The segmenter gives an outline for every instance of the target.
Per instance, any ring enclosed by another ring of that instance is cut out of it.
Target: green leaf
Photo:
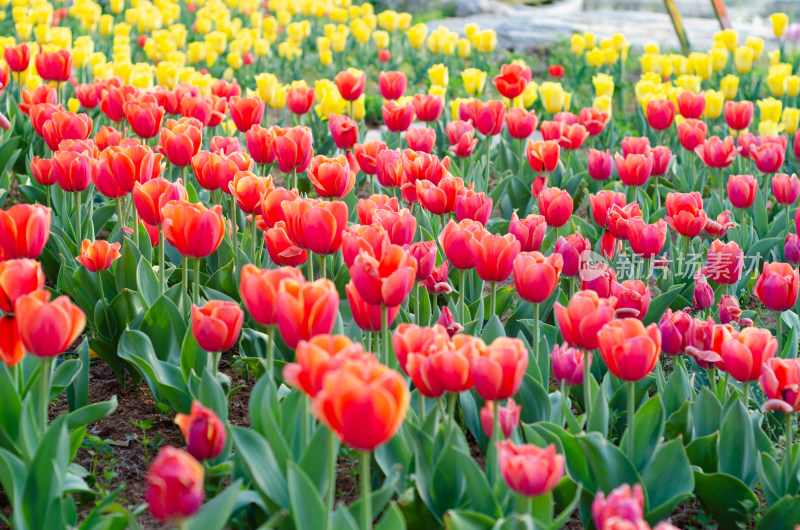
[[[144,258],[140,258],[137,268],[136,275],[139,288],[139,292],[146,306],[149,307],[154,304],[160,294],[160,288],[155,274],[151,266]]]
[[[87,405],[69,413],[66,420],[67,424],[67,429],[71,431],[79,428],[109,416],[116,410],[118,404],[116,396],[112,396],[111,400]]]
[[[758,499],[753,491],[736,477],[722,473],[706,474],[695,470],[694,474],[695,482],[695,492],[703,506],[714,518],[721,528],[735,528],[743,526],[750,520],[751,515],[758,504]]]
[[[134,244],[127,237],[122,240],[121,257],[116,263],[115,268],[115,274],[117,291],[121,291],[125,289],[138,292],[137,269],[141,254]]]
[[[402,513],[397,506],[397,504],[393,502],[389,506],[375,527],[375,530],[406,530],[406,525]]]
[[[532,423],[540,421],[548,421],[551,413],[550,406],[550,401],[546,390],[541,384],[528,374],[525,374],[516,396],[522,409],[521,416],[521,420],[526,423]]]
[[[613,445],[597,433],[590,433],[583,436],[576,437],[577,441],[584,450],[588,464],[595,478],[597,489],[607,493],[622,484],[634,484],[642,481],[630,461],[620,448]]]
[[[191,518],[185,524],[186,530],[224,530],[236,505],[237,498],[241,490],[241,481],[238,480],[233,483],[221,493],[216,495],[212,500],[208,502]]]
[[[60,520],[60,508],[57,502],[60,498],[69,461],[69,447],[64,441],[67,436],[65,423],[67,418],[62,415],[53,422],[40,440],[23,488],[21,504],[23,511],[23,518],[29,528],[52,528],[54,520]]]
[[[325,528],[327,517],[326,509],[316,487],[302,469],[293,462],[289,462],[287,481],[291,510],[291,514],[297,528],[320,529]]]
[[[174,365],[179,365],[180,347],[186,332],[186,326],[185,321],[178,308],[167,296],[161,295],[145,313],[138,330],[150,338],[158,359],[162,361],[169,361]]]
[[[303,469],[317,489],[320,495],[325,495],[329,487],[332,480],[335,481],[335,469],[332,477],[329,469],[331,458],[336,458],[338,454],[340,444],[338,439],[330,429],[320,427],[315,432],[304,451],[299,462],[300,468]]]
[[[445,530],[492,530],[495,526],[495,519],[489,517],[481,513],[463,510],[450,510],[444,515]]]
[[[287,483],[280,469],[270,446],[264,438],[254,431],[243,427],[232,427],[232,433],[237,454],[256,488],[265,497],[283,508],[290,509],[290,503]],[[322,528],[312,526],[309,528]]]
[[[661,440],[664,430],[664,412],[660,397],[656,394],[637,410],[634,416],[634,453],[632,460],[636,468],[641,471],[647,465]],[[626,447],[630,429],[626,429],[620,442],[620,447]]]
[[[759,453],[759,457],[757,460],[757,472],[761,488],[763,492],[768,505],[771,506],[776,503],[781,496],[785,493],[781,467],[779,467],[775,460],[767,453]]]
[[[589,423],[587,427],[587,432],[599,432],[604,438],[608,438],[609,411],[608,402],[603,388],[601,385],[595,393],[592,402],[591,414],[589,419]],[[592,384],[593,380],[589,382]]]
[[[786,496],[779,501],[767,511],[758,523],[756,527],[757,530],[766,530],[778,528],[793,528],[800,523],[800,496],[793,496],[795,497]]]
[[[688,457],[692,465],[699,467],[707,474],[717,472],[718,466],[718,461],[717,450],[719,433],[715,432],[703,437],[695,438],[686,448]]]
[[[652,300],[647,313],[643,321],[645,325],[656,322],[661,318],[674,299],[676,298],[683,288],[685,284],[678,284],[672,286],[667,292],[663,293]]]
[[[741,401],[737,400],[730,407],[724,417],[720,431],[718,451],[719,457],[719,472],[730,474],[738,478],[748,485],[752,484],[756,477],[755,462],[756,452],[753,425]]]
[[[681,501],[691,496],[694,488],[694,478],[690,463],[680,439],[676,439],[661,445],[656,452],[647,467],[642,473],[642,479],[646,488],[648,504],[648,512],[646,517],[650,523],[654,524],[668,516]]]
[[[505,331],[497,315],[492,315],[487,322],[481,333],[481,338],[486,344],[490,344],[496,338],[505,336]]]
[[[709,435],[719,430],[720,428],[722,413],[722,406],[718,399],[710,389],[704,386],[699,393],[692,406],[692,414],[694,433],[693,438],[695,439]]]

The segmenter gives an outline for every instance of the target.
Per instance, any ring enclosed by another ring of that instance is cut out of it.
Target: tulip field
[[[800,460],[796,416],[800,408],[800,235],[800,131],[800,25],[781,12],[766,19],[775,37],[766,40],[727,29],[715,33],[712,47],[683,55],[653,43],[636,50],[623,35],[573,34],[531,56],[499,49],[495,32],[469,23],[462,34],[425,25],[425,17],[347,0],[74,0],[0,0],[0,526],[19,530],[148,528],[349,530],[642,529],[707,528],[791,529],[800,524]]]

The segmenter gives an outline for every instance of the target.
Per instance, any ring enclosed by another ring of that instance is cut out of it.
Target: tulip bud
[[[693,303],[695,310],[702,310],[710,308],[713,305],[715,297],[713,289],[708,282],[705,275],[699,272],[694,275],[694,282]]]
[[[509,398],[505,405],[497,407],[498,415],[499,413],[498,421],[503,437],[509,438],[519,425],[520,418],[521,406],[516,404],[512,398]],[[480,414],[481,425],[485,436],[491,438],[493,435],[493,430],[495,407],[495,402],[491,401],[487,401],[481,409]]]
[[[187,443],[187,452],[199,461],[212,460],[220,455],[226,444],[227,434],[224,424],[213,410],[205,407],[198,401],[193,401],[189,415],[177,414],[174,421],[180,428]]]
[[[583,351],[569,346],[565,343],[562,344],[554,346],[551,357],[553,376],[559,383],[563,382],[566,386],[577,386],[582,384],[584,380],[584,357],[588,354],[588,363],[591,367],[592,353]]]
[[[557,486],[564,473],[565,460],[563,455],[557,453],[555,445],[551,444],[545,448],[541,448],[532,444],[515,445],[510,441],[497,442],[497,451],[500,473],[510,489],[520,495],[527,497],[536,497],[550,492]]]
[[[187,452],[167,445],[161,449],[151,464],[147,476],[147,488],[145,494],[145,499],[152,514],[161,521],[173,521],[185,519],[198,511],[203,502],[204,496],[204,489],[203,485],[204,473],[203,466]]]

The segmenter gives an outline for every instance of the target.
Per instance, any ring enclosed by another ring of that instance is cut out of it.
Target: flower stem
[[[238,237],[237,218],[237,214],[236,210],[237,206],[235,196],[231,193],[230,204],[230,214],[232,226],[231,234],[232,238],[233,259],[234,265],[234,271],[236,270],[237,254],[237,241]]]
[[[313,260],[314,256],[313,252],[309,252],[308,254],[307,267],[308,277],[308,281],[314,281],[314,273]]]
[[[744,383],[743,381],[743,403],[746,409],[748,408],[749,398],[749,388],[750,382],[745,381]]]
[[[388,365],[389,359],[389,336],[388,311],[388,307],[382,304],[381,307],[381,346],[383,350],[384,364]]]
[[[540,354],[539,350],[540,344],[540,336],[539,332],[540,322],[539,323],[540,311],[539,304],[533,304],[533,312],[534,310],[533,319],[533,354],[537,361]],[[542,374],[543,378],[546,375]]]
[[[252,213],[251,238],[251,257],[252,263],[256,264],[256,247],[257,247],[256,243],[258,230],[257,229],[257,222],[256,215]]]
[[[185,309],[189,309],[188,290],[189,289],[188,282],[188,258],[183,257],[182,264],[182,298],[185,302]]]
[[[337,451],[335,450],[336,444],[336,435],[334,431],[329,428],[329,443],[331,449],[329,459],[329,481],[327,493],[327,500],[326,504],[328,511],[327,523],[329,528],[333,528],[333,516],[335,501]]]
[[[50,383],[50,373],[51,367],[50,362],[50,358],[44,357],[41,360],[41,375],[40,391],[41,421],[41,431],[40,435],[43,436],[48,424],[48,412]]]
[[[111,331],[110,323],[104,292],[102,279],[98,270],[96,273],[98,281],[101,299],[103,306],[104,315],[106,320],[106,324],[110,335]]]
[[[590,378],[592,377],[589,356],[589,352],[584,352],[584,364],[583,385],[584,403],[587,431],[589,423],[591,411],[591,383]]]
[[[448,407],[447,408],[448,418],[451,422],[454,421],[455,415],[456,404],[456,400],[457,394],[455,393],[449,393],[447,400]]]
[[[159,228],[159,277],[160,291],[163,295],[166,289],[165,272],[166,265],[165,260],[165,244],[163,230]]]
[[[418,281],[415,286],[415,314],[414,312],[415,317],[415,321],[417,325],[421,325],[420,312],[420,303],[421,287]]]
[[[213,368],[212,373],[216,379],[219,371],[219,365],[221,356],[221,352],[212,352],[211,355],[213,364]]]
[[[776,312],[777,322],[777,327],[776,331],[778,344],[778,355],[781,356],[783,351],[783,331],[782,312]]]
[[[461,318],[461,324],[465,325],[467,321],[466,314],[465,304],[466,278],[466,269],[459,269],[459,314]]]
[[[80,247],[81,239],[81,232],[82,234],[81,225],[81,196],[80,192],[74,192],[74,200],[76,216],[76,233],[75,231],[76,238],[76,242]]]
[[[491,283],[490,300],[490,318],[496,314],[496,282],[492,281]]]
[[[634,419],[635,411],[635,382],[627,382],[628,390],[628,427],[627,450],[629,458],[633,459],[635,445],[634,441],[635,429],[635,423]]]
[[[485,141],[485,160],[486,164],[485,173],[485,184],[484,191],[488,191],[489,182],[490,174],[490,149],[491,137],[487,135]]]
[[[274,366],[274,343],[273,334],[274,326],[266,326],[267,350],[267,370],[270,376],[274,375],[273,374]]]
[[[793,418],[791,413],[786,413],[785,418],[786,425],[785,444],[786,442],[784,460],[784,474],[785,486],[784,493],[787,493],[791,484],[792,461],[793,439]]]
[[[200,274],[200,258],[196,258],[194,262],[193,295],[192,296],[193,304],[197,305],[199,302],[199,296]]]
[[[368,451],[362,451],[360,454],[360,484],[361,508],[362,530],[368,530],[372,528],[372,524],[373,518],[372,513],[371,490],[371,478],[370,465],[371,453]]]

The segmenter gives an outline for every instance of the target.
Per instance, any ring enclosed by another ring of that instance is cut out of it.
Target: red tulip
[[[727,372],[736,380],[742,382],[749,382],[756,381],[762,373],[762,366],[776,355],[778,345],[777,340],[768,330],[748,326],[723,342],[721,346],[721,355]]]
[[[188,453],[170,446],[165,446],[159,450],[158,454],[151,464],[146,478],[147,486],[145,494],[145,499],[153,516],[162,521],[179,521],[189,517],[199,510],[203,502],[204,496],[204,488],[203,484],[204,468],[197,460]]]
[[[651,99],[647,102],[646,111],[647,121],[652,128],[659,131],[666,130],[671,126],[675,116],[675,105],[671,100],[665,99]]]
[[[44,51],[40,51],[35,58],[35,63],[37,72],[42,79],[46,81],[67,82],[72,74],[73,64],[73,59],[72,52],[67,49],[58,49],[60,50],[50,52]]]
[[[343,230],[341,251],[345,264],[349,269],[354,263],[356,259],[362,251],[370,256],[379,260],[390,243],[385,229],[379,225],[371,224],[373,225],[352,225]]]
[[[283,377],[287,385],[300,390],[313,399],[322,388],[325,376],[329,372],[335,370],[348,361],[354,360],[369,363],[375,362],[375,356],[365,352],[361,344],[355,343],[343,335],[320,334],[313,337],[307,341],[303,340],[298,343],[295,354],[296,362],[285,364],[283,371]]]
[[[604,530],[642,530],[647,524],[644,520],[644,495],[640,484],[634,485],[632,490],[630,484],[623,484],[612,491],[607,498],[603,491],[598,492],[591,506],[592,518],[596,528]]]
[[[358,124],[352,119],[344,115],[334,114],[330,114],[328,118],[329,128],[335,144],[339,149],[346,150],[351,150],[358,140]]]
[[[768,141],[750,151],[750,155],[759,171],[766,173],[774,173],[780,170],[784,161],[786,151],[786,147],[785,143]]]
[[[720,301],[717,305],[719,310],[719,319],[722,324],[726,324],[732,322],[739,322],[742,311],[739,305],[739,303],[736,297],[732,295],[722,295]]]
[[[410,244],[414,237],[417,226],[416,218],[410,212],[406,207],[397,212],[387,209],[378,209],[373,212],[373,222],[382,226],[389,235],[390,243],[397,245],[403,245]]]
[[[16,300],[22,296],[43,289],[45,282],[44,274],[40,264],[32,259],[12,259],[0,262],[0,313],[13,313]]]
[[[677,101],[679,111],[682,116],[687,119],[700,119],[702,116],[706,106],[706,101],[703,92],[696,94],[689,90],[684,90],[678,94]]]
[[[667,193],[666,202],[667,215],[665,219],[669,226],[685,237],[691,238],[697,236],[704,228],[707,220],[706,213],[703,208],[703,201],[700,192],[692,192],[690,193]]]
[[[441,96],[430,94],[416,94],[411,101],[417,119],[426,122],[433,122],[438,120],[442,112],[444,104],[443,98]]]
[[[237,152],[229,156],[216,154],[206,151],[201,151],[191,159],[192,168],[199,184],[204,188],[212,191],[220,189],[225,193],[230,194],[230,185],[239,171],[251,171],[254,163],[245,152]]]
[[[744,262],[744,254],[735,241],[723,244],[720,240],[714,240],[709,247],[707,257],[707,276],[717,284],[728,285],[732,285],[738,282],[742,273]]]
[[[577,386],[582,384],[584,379],[584,357],[588,355],[589,359],[589,365],[591,365],[592,353],[573,348],[565,344],[554,346],[551,356],[552,364],[553,378],[560,383],[563,382],[568,386]]]
[[[316,335],[329,333],[333,328],[338,313],[339,299],[335,286],[331,280],[323,279],[312,282],[304,282],[291,279],[286,279],[280,283],[278,297],[278,305],[281,309],[277,315],[277,324],[282,337],[287,346],[294,349],[300,340],[308,340]]]
[[[159,177],[148,181],[143,184],[140,182],[136,182],[133,190],[133,197],[135,206],[138,214],[143,219],[145,223],[158,226],[162,221],[161,209],[170,201],[187,200],[187,194],[185,188],[181,185],[180,178],[177,182],[172,183],[163,178]]]
[[[137,145],[129,147],[110,147],[100,153],[91,176],[92,180],[100,193],[109,198],[119,198],[124,196],[135,188],[136,184],[143,184],[160,174],[163,168],[161,162],[162,154],[155,154],[146,146]]]
[[[662,340],[662,349],[665,354],[672,356],[683,353],[686,343],[686,338],[693,320],[690,315],[683,311],[672,312],[668,307],[665,314],[661,318],[658,325]]]
[[[434,268],[428,278],[422,282],[428,292],[437,296],[441,294],[453,292],[452,286],[448,282],[449,271],[450,263],[445,260],[442,264]]]
[[[312,140],[312,134],[310,128],[303,126],[299,126],[288,129],[276,130],[273,142],[273,147],[278,167],[283,173],[290,173],[294,172],[301,173],[307,169],[313,155]]]
[[[556,301],[554,308],[559,327],[566,343],[574,347],[586,350],[595,350],[598,346],[598,332],[604,325],[612,320],[614,316],[614,310],[617,300],[613,297],[601,299],[595,291],[580,291],[571,298],[566,308]]]
[[[733,138],[729,136],[722,140],[718,136],[713,136],[694,149],[705,165],[711,168],[721,168],[728,167],[734,160],[738,151],[734,144]]]
[[[229,350],[234,346],[240,334],[244,316],[243,312],[235,302],[211,300],[202,307],[192,305],[192,332],[199,346],[206,351],[215,353]]]
[[[239,139],[236,137],[231,137],[213,136],[209,143],[209,148],[212,153],[229,156],[236,152],[244,151],[239,144]]]
[[[382,109],[382,114],[384,122],[389,130],[393,132],[400,132],[405,131],[410,127],[415,115],[414,109],[410,102],[401,106],[395,100],[389,100],[384,103]]]
[[[786,205],[791,205],[795,203],[800,195],[800,181],[795,174],[790,175],[783,173],[777,173],[772,178],[772,185],[773,193],[778,203]]]
[[[350,102],[357,100],[364,92],[366,81],[366,73],[362,71],[353,69],[340,71],[335,77],[334,81],[342,98]]]
[[[197,119],[205,127],[212,127],[218,125],[227,113],[227,100],[216,96],[201,96],[185,96],[180,101],[180,114],[184,117],[189,117]]]
[[[52,160],[36,156],[31,160],[30,167],[31,173],[38,184],[45,186],[52,186],[56,181],[53,169]]]
[[[357,205],[357,212],[360,223],[364,225],[373,223],[373,213],[378,210],[386,210],[399,213],[400,209],[398,198],[379,194],[375,194],[366,199],[360,199]]]
[[[642,213],[639,206],[636,202],[632,202],[626,205],[622,206],[613,203],[607,214],[607,227],[614,238],[625,240],[629,239],[628,226],[631,220],[637,217],[641,217]]]
[[[290,238],[287,231],[285,222],[281,220],[265,231],[265,245],[271,260],[277,265],[281,267],[296,267],[305,263],[307,259],[307,251],[297,246]]]
[[[620,283],[613,282],[611,288],[611,295],[617,299],[617,303],[615,307],[615,316],[626,318],[636,318],[640,320],[644,319],[648,311],[651,299],[649,288],[641,280],[627,280]]]
[[[474,220],[485,226],[490,219],[493,205],[493,199],[487,198],[484,192],[475,193],[472,189],[466,188],[464,192],[456,197],[456,218],[458,222],[468,219]]]
[[[613,171],[614,164],[614,160],[609,150],[601,151],[590,148],[587,160],[587,167],[589,175],[592,179],[601,181],[606,180],[610,177]]]
[[[498,417],[498,423],[504,438],[509,438],[519,425],[521,409],[521,406],[517,405],[512,398],[509,398],[504,406],[497,407]],[[491,438],[493,434],[495,407],[494,401],[486,401],[480,412],[480,416],[481,426],[485,436]]]
[[[580,272],[582,264],[585,262],[584,252],[590,251],[591,247],[589,240],[578,233],[574,233],[565,238],[563,236],[558,238],[555,245],[555,252],[561,255],[563,260],[563,268],[561,273],[566,276],[575,276]]]
[[[657,361],[661,346],[661,336],[657,326],[653,323],[646,327],[636,318],[625,318],[607,323],[600,330],[598,334],[598,342],[601,355],[609,370],[617,377],[625,381],[637,381],[647,376],[653,369]]]
[[[28,69],[30,60],[30,47],[28,43],[24,42],[14,46],[6,46],[4,49],[4,58],[9,67],[10,70],[14,72],[21,72]]]
[[[520,220],[516,213],[512,213],[511,220],[509,226],[509,233],[515,236],[520,243],[522,252],[538,251],[544,238],[547,226],[544,216],[536,214],[530,214],[525,218]]]
[[[101,98],[100,109],[112,122],[120,122],[125,116],[124,105],[127,100],[132,97],[138,92],[137,88],[130,85],[121,85],[109,84],[101,89]]]
[[[548,72],[551,77],[559,79],[564,77],[565,71],[563,65],[550,65],[548,68]]]
[[[309,112],[314,102],[315,94],[315,88],[299,85],[289,87],[286,97],[286,105],[293,114],[298,115],[302,115]]]
[[[209,209],[201,204],[193,204],[184,200],[167,202],[162,209],[162,228],[165,238],[184,257],[197,259],[206,257],[216,251],[220,244],[224,235],[225,229],[221,206],[217,205]]]
[[[478,142],[474,137],[474,127],[468,122],[458,120],[448,124],[446,128],[446,133],[451,145],[449,151],[459,158],[465,158],[470,156]]]
[[[49,148],[53,151],[57,150],[62,140],[84,140],[88,138],[91,133],[92,127],[92,119],[86,114],[80,113],[76,114],[68,111],[57,111],[51,115],[49,119],[43,123],[42,134]]]
[[[102,126],[100,130],[93,138],[95,143],[100,150],[104,150],[108,147],[121,145],[122,139],[122,134],[112,127]]]
[[[539,209],[542,215],[544,216],[548,226],[552,226],[558,228],[567,224],[573,212],[573,197],[565,190],[553,187],[543,189],[538,199]]]
[[[790,233],[786,235],[784,247],[784,257],[787,262],[793,265],[800,263],[800,236],[794,233]]]
[[[535,304],[544,302],[552,293],[557,285],[564,262],[561,254],[555,253],[546,257],[538,252],[522,252],[516,256],[513,262],[514,283],[518,294],[521,299]]]
[[[0,255],[4,259],[27,258],[37,258],[41,253],[50,235],[51,213],[50,209],[40,205],[16,204],[5,210],[0,209]]]
[[[754,112],[754,106],[752,101],[742,101],[738,102],[730,101],[726,101],[724,107],[724,113],[726,121],[729,127],[737,131],[741,131],[748,128],[753,118]]]
[[[156,136],[160,131],[164,114],[164,109],[157,104],[152,99],[142,98],[137,99],[130,99],[124,105],[124,111],[128,122],[136,135],[142,138],[151,138]]]
[[[352,190],[355,183],[355,173],[351,171],[346,159],[342,154],[334,158],[329,158],[323,155],[316,155],[311,161],[307,171],[308,176],[314,188],[321,198],[343,198]]]
[[[506,107],[502,100],[490,100],[486,102],[477,99],[473,99],[468,103],[462,103],[459,113],[462,120],[466,121],[471,118],[476,129],[482,134],[486,136],[493,136],[499,134],[503,128],[506,112]]]
[[[100,103],[101,99],[101,95],[93,84],[79,84],[75,86],[75,96],[78,100],[81,106],[86,109],[95,109]]]
[[[262,164],[270,164],[274,162],[276,158],[274,143],[276,130],[280,131],[283,135],[283,130],[276,126],[267,129],[263,128],[258,125],[253,125],[253,127],[246,132],[246,143],[248,152],[255,163]]]
[[[603,263],[595,265],[584,262],[581,273],[581,281],[580,286],[581,290],[590,290],[595,292],[602,298],[607,298],[611,295],[612,285],[617,282],[617,275],[613,268]]]
[[[558,164],[560,151],[560,147],[557,141],[553,140],[532,142],[530,139],[527,144],[526,152],[529,164],[535,173],[549,173],[555,170]]]
[[[693,307],[698,311],[710,308],[714,304],[715,295],[713,289],[708,282],[705,275],[698,271],[694,276]]]
[[[634,137],[626,136],[621,140],[622,156],[626,158],[632,154],[636,154],[645,155],[649,153],[651,148],[649,140],[647,137]]]
[[[609,190],[600,190],[597,194],[589,195],[590,208],[594,222],[601,228],[607,227],[607,216],[612,206],[617,205],[620,207],[625,207],[625,194]]]
[[[512,272],[514,260],[520,251],[520,244],[513,234],[507,234],[503,236],[492,234],[485,231],[475,233],[469,241],[469,245],[477,274],[482,280],[492,282],[501,282],[506,280]]]
[[[382,330],[382,309],[380,305],[374,305],[367,303],[359,293],[352,280],[345,287],[346,292],[353,319],[356,325],[361,329],[365,331],[376,332]],[[399,306],[389,307],[387,313],[388,325],[392,325],[401,307]]]
[[[659,219],[656,223],[650,224],[645,223],[641,217],[636,217],[631,219],[627,222],[628,240],[634,253],[642,256],[646,259],[650,259],[661,253],[665,244],[667,233],[667,222],[663,219]]]
[[[534,111],[529,112],[521,108],[511,108],[506,115],[506,123],[509,134],[512,138],[519,139],[526,139],[531,135],[538,125],[538,119]]]
[[[485,346],[480,339],[466,335],[455,335],[448,341],[449,335],[443,326],[436,325],[433,331],[435,337],[434,342],[427,347],[404,342],[405,336],[428,337],[430,341],[430,332],[419,333],[419,330],[405,329],[398,339],[398,344],[413,347],[400,355],[405,359],[402,366],[422,395],[431,398],[441,397],[445,392],[456,393],[469,390],[473,385],[470,369],[471,361],[481,352],[485,350]]]
[[[85,314],[65,296],[61,296],[50,302],[50,292],[45,290],[39,290],[17,297],[14,307],[14,313],[20,340],[28,353],[41,358],[50,358],[58,356],[65,352],[68,348],[83,332],[86,322]]]
[[[407,77],[403,72],[393,71],[381,71],[378,76],[379,86],[382,97],[387,100],[396,100],[402,97],[407,87],[408,81]]]
[[[258,97],[243,98],[236,96],[229,98],[229,109],[230,115],[237,129],[243,133],[247,131],[254,125],[260,125],[262,121],[264,112],[264,102]]]
[[[746,209],[753,205],[758,189],[757,181],[750,175],[729,175],[726,188],[728,196],[733,206],[737,208]]]
[[[567,150],[574,150],[580,148],[589,136],[589,132],[583,125],[576,123],[569,125],[562,121],[544,121],[541,126],[542,137],[546,141],[557,141],[560,147]]]
[[[212,460],[218,457],[222,452],[226,444],[227,434],[224,424],[212,409],[203,406],[199,401],[193,401],[189,415],[178,413],[174,421],[181,430],[187,443],[187,452],[199,461]]]
[[[768,400],[764,405],[764,411],[777,410],[788,413],[800,410],[800,360],[792,359],[771,358],[764,364],[760,378],[761,385]]]
[[[707,219],[706,225],[704,229],[709,236],[713,238],[717,238],[724,237],[728,230],[735,225],[730,219],[730,210],[726,210],[718,215],[716,219]]]
[[[516,445],[510,440],[496,442],[500,473],[509,488],[516,493],[525,497],[537,497],[551,492],[558,484],[564,474],[565,460],[563,455],[557,454],[555,445],[551,444],[544,449],[532,444]]]
[[[580,124],[586,129],[590,136],[597,136],[603,131],[610,119],[610,114],[591,107],[586,107],[580,110],[578,119]]]
[[[500,337],[495,340],[476,356],[472,358],[470,365],[470,373],[477,392],[485,400],[497,401],[510,398],[518,391],[528,365],[529,356],[524,344],[520,339],[504,337]]]
[[[436,139],[436,134],[434,129],[430,128],[411,128],[406,131],[405,138],[408,148],[412,150],[427,153],[431,153],[435,145]]]
[[[377,158],[380,153],[386,149],[386,144],[378,140],[373,140],[362,144],[355,144],[353,147],[355,156],[361,171],[368,175],[375,175],[377,172]]]
[[[649,152],[646,154],[627,154],[624,158],[618,154],[615,155],[615,165],[621,181],[626,185],[631,186],[644,186],[652,173],[653,165],[653,157]]]
[[[774,262],[764,264],[763,270],[754,287],[754,293],[768,309],[775,311],[785,311],[794,306],[797,301],[800,284],[800,276],[797,269],[786,263]]]
[[[350,268],[350,274],[353,282],[362,298],[369,304],[390,307],[398,306],[404,301],[413,286],[416,276],[417,261],[397,245],[389,245],[378,259],[365,253],[361,253]]]
[[[284,201],[281,205],[286,221],[288,234],[297,246],[318,254],[331,254],[337,252],[341,246],[342,232],[347,224],[348,214],[348,208],[344,202],[336,201],[322,202],[298,199],[291,201]]]
[[[531,70],[527,66],[515,63],[511,63],[502,65],[498,76],[494,77],[493,81],[499,93],[512,101],[524,92],[527,85],[531,80],[532,76]]]
[[[159,139],[159,149],[172,164],[179,167],[184,167],[190,164],[192,158],[199,150],[202,138],[202,123],[193,118],[184,118],[176,120],[167,119],[165,126],[161,129]]]
[[[383,149],[376,155],[376,175],[379,183],[384,187],[389,188],[398,187],[404,171],[401,161],[402,154],[399,149],[395,150],[387,149]]]
[[[120,243],[113,243],[109,244],[108,241],[102,240],[91,242],[86,238],[82,243],[80,250],[80,255],[75,259],[80,263],[86,267],[89,271],[94,272],[109,269],[112,263],[120,257],[119,248],[120,250]]]
[[[257,323],[266,326],[275,325],[278,311],[277,299],[280,285],[283,280],[288,279],[303,281],[302,273],[298,270],[290,267],[284,267],[276,269],[259,269],[253,265],[247,264],[242,267],[241,275],[240,290],[242,301],[245,307]]]
[[[19,104],[19,108],[23,114],[30,115],[30,108],[39,104],[46,104],[54,106],[58,103],[58,94],[56,88],[44,83],[31,91],[27,90],[22,90],[22,100]],[[38,129],[36,133],[40,134]]]
[[[651,172],[651,176],[663,176],[669,168],[669,165],[671,161],[672,153],[668,146],[657,146],[651,149],[650,154],[653,160],[653,166]]]
[[[796,158],[800,158],[800,133],[796,133],[794,137],[793,144],[793,146],[794,154]]]
[[[707,136],[707,128],[706,123],[698,119],[687,119],[677,124],[678,137],[681,145],[685,150],[693,151],[699,146],[703,145]]]

